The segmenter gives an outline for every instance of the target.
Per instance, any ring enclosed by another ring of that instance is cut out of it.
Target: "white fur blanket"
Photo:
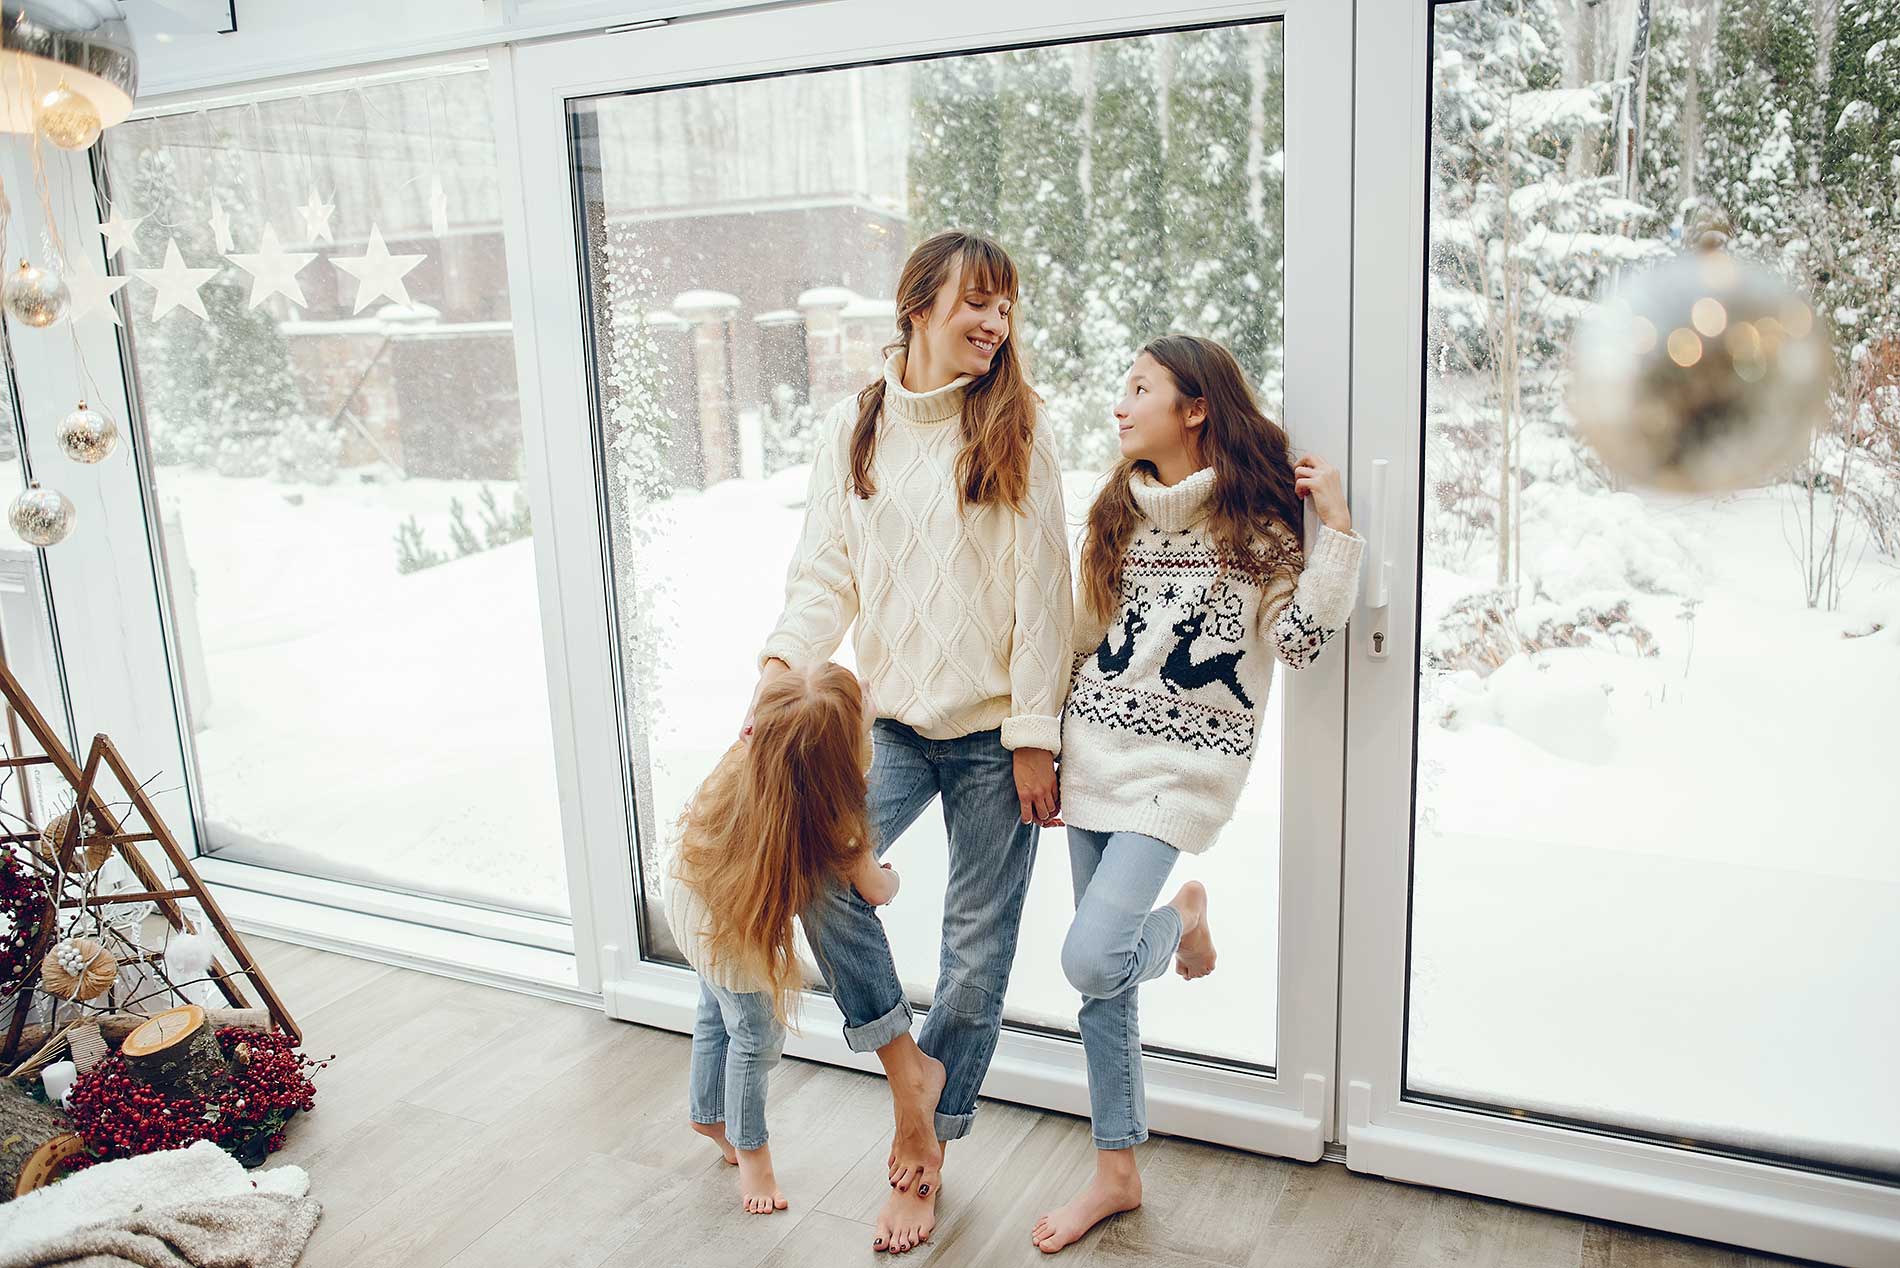
[[[161,1242],[179,1265],[200,1262],[197,1251],[223,1251],[236,1239],[251,1244],[262,1262],[279,1262],[273,1243],[293,1241],[281,1263],[294,1264],[314,1228],[321,1207],[306,1199],[309,1177],[300,1167],[285,1166],[252,1174],[216,1144],[204,1140],[189,1147],[99,1164],[0,1206],[0,1268],[72,1263],[168,1262],[151,1248]]]

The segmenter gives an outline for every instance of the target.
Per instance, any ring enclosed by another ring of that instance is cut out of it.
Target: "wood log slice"
[[[53,1106],[31,1096],[11,1081],[0,1080],[0,1201],[9,1200],[51,1182],[61,1162],[84,1148],[80,1137],[72,1131],[66,1116]]]
[[[231,1026],[268,1031],[272,1022],[266,1008],[235,1009],[214,1007],[203,1007],[206,1019],[213,1031]],[[151,1019],[151,1015],[128,1012],[114,1012],[93,1018],[109,1047],[116,1048],[134,1031]],[[29,1024],[23,1030],[21,1048],[22,1052],[36,1052],[52,1036],[47,1027]]]
[[[129,1034],[119,1050],[131,1074],[150,1086],[177,1095],[210,1096],[231,1072],[203,1008],[193,1004],[160,1012]]]

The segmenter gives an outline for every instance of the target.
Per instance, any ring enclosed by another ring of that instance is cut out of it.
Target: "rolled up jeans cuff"
[[[913,1016],[911,1007],[907,1000],[900,999],[899,1003],[883,1016],[860,1026],[845,1025],[843,1031],[848,1047],[855,1052],[874,1052],[909,1031]]]

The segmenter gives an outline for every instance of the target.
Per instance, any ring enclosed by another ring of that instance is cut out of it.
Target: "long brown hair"
[[[1214,540],[1224,556],[1263,583],[1276,569],[1297,573],[1304,563],[1299,539],[1302,514],[1285,431],[1262,412],[1236,359],[1221,343],[1195,336],[1169,333],[1150,342],[1140,350],[1163,367],[1185,401],[1205,400],[1208,414],[1200,430],[1201,453],[1214,473],[1209,516]],[[1123,555],[1141,514],[1129,485],[1137,472],[1158,475],[1152,462],[1122,459],[1091,506],[1080,568],[1087,605],[1097,619],[1111,619],[1119,605]]]
[[[960,507],[1000,504],[1020,514],[1027,491],[1037,397],[1025,379],[1012,310],[1011,333],[998,349],[987,372],[967,387],[960,420],[964,444],[955,465]],[[1009,297],[1013,310],[1018,294],[1018,270],[1008,253],[991,238],[951,229],[927,237],[909,256],[901,273],[896,296],[897,338],[882,349],[886,358],[899,349],[909,352],[912,336],[911,318],[931,310],[941,287],[955,275],[966,286]],[[859,415],[851,439],[852,484],[857,497],[868,498],[877,491],[871,472],[876,444],[876,425],[884,403],[885,381],[882,373],[858,394]]]
[[[782,673],[764,687],[755,707],[752,735],[731,747],[681,815],[680,873],[706,905],[710,919],[707,954],[717,968],[762,983],[780,1020],[790,1024],[801,981],[793,937],[793,918],[808,909],[826,886],[844,879],[859,853],[872,842],[867,806],[868,741],[859,679],[845,668],[829,662],[812,669]]]

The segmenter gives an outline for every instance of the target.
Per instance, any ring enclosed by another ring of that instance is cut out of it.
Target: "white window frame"
[[[1352,631],[1347,788],[1369,791],[1347,800],[1341,1036],[1341,1118],[1348,1165],[1354,1170],[1792,1255],[1868,1267],[1900,1263],[1900,1188],[1590,1132],[1406,1101],[1402,1089],[1413,799],[1422,392],[1426,179],[1431,7],[1427,0],[1362,0],[1356,53],[1354,357],[1354,505],[1390,527],[1390,611],[1383,623],[1365,613]],[[1373,459],[1390,460],[1386,505],[1374,506]],[[1383,628],[1389,656],[1370,656],[1370,638]],[[1827,1077],[1821,1070],[1796,1067],[1788,1078]]]
[[[684,969],[641,961],[619,733],[589,393],[567,134],[568,99],[803,69],[1278,16],[1284,19],[1287,185],[1302,192],[1286,201],[1286,414],[1296,443],[1342,457],[1347,448],[1350,224],[1350,5],[1323,0],[1185,5],[1123,0],[1084,5],[1048,0],[971,0],[957,5],[893,6],[878,0],[844,0],[825,5],[756,12],[656,29],[529,45],[494,54],[498,126],[511,115],[514,132],[502,138],[503,172],[521,198],[505,212],[524,417],[530,443],[538,563],[556,590],[549,629],[559,629],[568,695],[555,707],[564,779],[577,780],[580,823],[569,839],[576,944],[585,983],[598,985],[612,1016],[690,1031],[698,988]],[[1318,1159],[1332,1134],[1345,674],[1336,660],[1282,682],[1302,739],[1284,757],[1277,1061],[1273,1077],[1171,1057],[1146,1059],[1151,1123],[1154,1129],[1301,1159]],[[984,1090],[987,1095],[1087,1114],[1087,1087],[1078,1043],[1068,1039],[1006,1028]],[[845,1048],[834,1004],[808,995],[802,1034],[787,1045],[797,1055],[869,1070],[873,1059]]]

